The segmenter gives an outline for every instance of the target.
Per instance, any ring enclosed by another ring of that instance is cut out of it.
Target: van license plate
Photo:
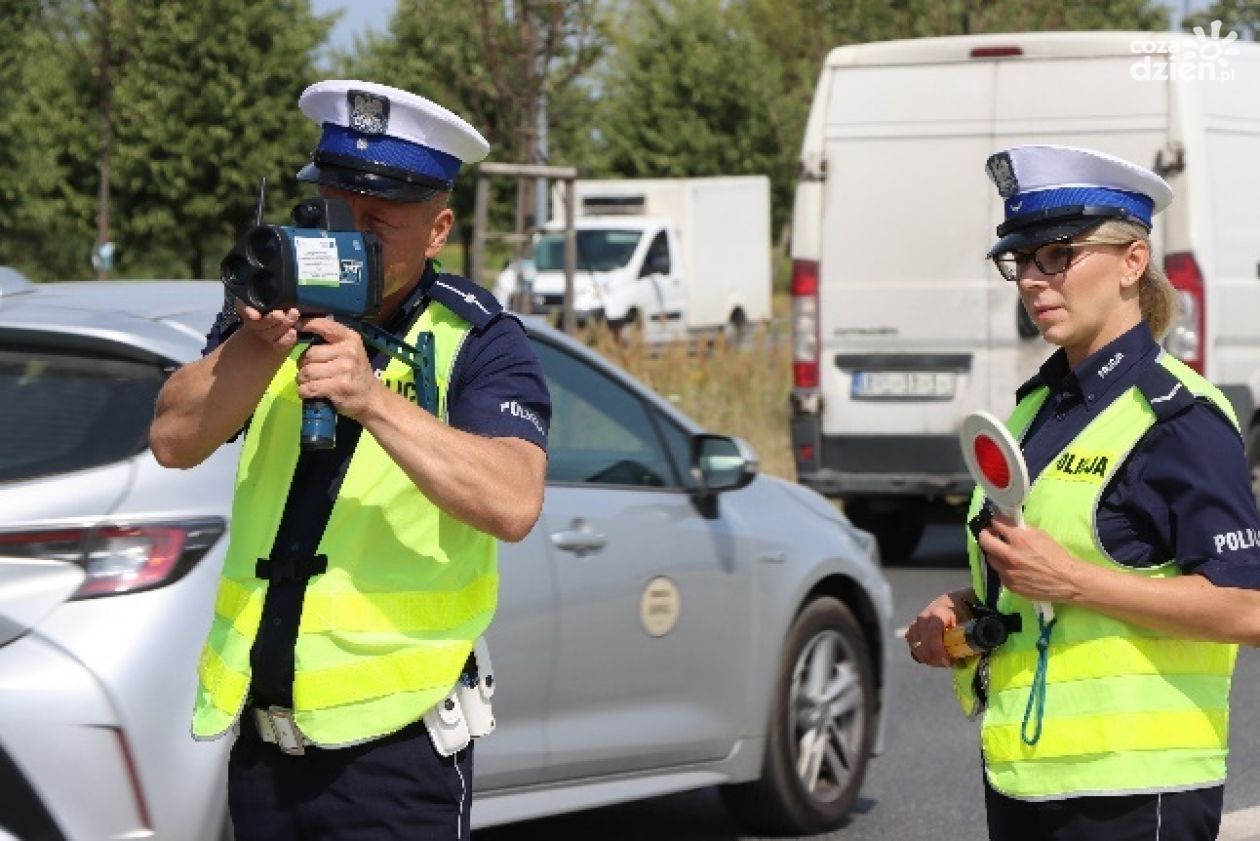
[[[906,399],[944,400],[954,397],[956,373],[952,372],[917,372],[895,371],[865,372],[857,371],[852,376],[851,395],[853,399],[885,400]]]

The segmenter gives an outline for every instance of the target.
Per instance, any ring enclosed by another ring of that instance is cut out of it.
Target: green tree
[[[1023,0],[733,0],[725,6],[733,24],[746,34],[746,62],[784,159],[773,170],[790,182],[816,82],[827,54],[835,47],[880,40],[984,33],[1059,30],[1131,29],[1163,30],[1167,25],[1167,10],[1155,0],[1065,0],[1054,3],[1029,3]],[[776,182],[775,194],[781,201],[790,195],[790,184]],[[775,218],[783,218],[781,206]]]
[[[1217,0],[1209,8],[1185,17],[1182,22],[1183,28],[1188,31],[1200,26],[1206,34],[1214,35],[1212,25],[1214,21],[1220,21],[1222,25],[1215,34],[1235,32],[1242,38],[1255,41],[1260,33],[1260,0]]]
[[[597,124],[602,147],[601,168],[608,173],[628,177],[671,177],[728,174],[769,174],[774,181],[776,211],[782,216],[791,174],[792,157],[783,153],[786,140],[775,127],[768,93],[758,77],[767,70],[749,59],[756,46],[745,29],[733,25],[723,0],[649,0],[636,6],[611,59],[604,83]]]
[[[215,277],[219,258],[253,218],[260,175],[272,184],[270,213],[283,213],[301,192],[292,176],[305,161],[319,131],[296,108],[297,95],[315,78],[314,55],[331,26],[331,18],[312,15],[308,0],[280,0],[265,5],[242,0],[46,0],[35,7],[8,0],[27,14],[0,39],[0,58],[17,53],[0,71],[26,92],[0,120],[0,184],[6,198],[0,240],[0,257],[38,278],[85,277],[93,242],[106,236],[118,244],[117,274],[130,276]]]
[[[893,4],[897,12],[897,25],[902,37],[1010,32],[1076,30],[1162,30],[1168,27],[1168,8],[1152,0],[1059,0],[1053,3],[1030,3],[1025,0],[901,0]]]
[[[271,214],[284,213],[304,190],[294,179],[318,137],[318,129],[295,107],[301,91],[315,79],[315,54],[331,27],[332,18],[313,15],[308,0],[278,0],[262,4],[249,0],[133,0],[137,39],[134,58],[114,93],[117,104],[115,171],[120,253],[129,273],[200,277],[216,277],[218,260],[254,218],[259,178],[268,177]]]
[[[0,5],[6,25],[0,35],[0,78],[8,91],[21,91],[0,116],[0,262],[14,266],[32,278],[69,277],[87,274],[89,250],[94,237],[95,190],[97,186],[96,135],[88,108],[91,80],[60,32],[54,32],[40,3],[9,0]]]
[[[446,0],[399,0],[387,34],[371,36],[360,41],[355,55],[341,55],[337,63],[347,75],[388,83],[430,98],[470,121],[491,143],[491,158],[498,161],[583,163],[575,154],[589,140],[592,93],[582,77],[603,55],[607,22],[600,0],[467,0],[455,4]],[[471,179],[463,178],[452,201],[466,243],[472,218],[473,196]],[[544,96],[547,104],[548,152],[544,159],[539,149],[538,108]],[[510,226],[511,209],[501,203],[496,209],[494,227]]]

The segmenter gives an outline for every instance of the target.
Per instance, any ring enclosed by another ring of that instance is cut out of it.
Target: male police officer
[[[430,101],[395,88],[365,82],[328,80],[307,88],[298,104],[324,131],[310,163],[297,177],[350,204],[358,227],[375,233],[381,243],[386,283],[379,324],[414,346],[423,331],[434,335],[439,404],[436,418],[417,405],[411,368],[380,353],[370,358],[358,333],[328,318],[301,318],[297,311],[261,313],[238,302],[222,314],[208,337],[205,357],[173,374],[159,398],[150,444],[163,466],[192,467],[245,427],[233,509],[232,533],[211,629],[201,660],[193,732],[197,738],[218,738],[240,721],[229,769],[229,803],[238,839],[468,838],[472,746],[448,756],[438,752],[422,719],[475,664],[469,654],[493,615],[497,591],[496,540],[522,540],[541,508],[550,404],[541,370],[519,322],[503,314],[492,295],[466,279],[438,272],[432,260],[445,242],[454,217],[445,204],[460,165],[484,159],[489,145],[468,123]],[[299,451],[300,399],[326,397],[339,411],[335,448],[323,451]],[[296,354],[299,329],[325,340]]]

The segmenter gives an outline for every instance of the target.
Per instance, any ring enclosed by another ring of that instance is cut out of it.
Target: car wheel
[[[788,634],[775,684],[761,778],[754,782],[724,787],[722,796],[735,819],[750,831],[763,834],[808,835],[836,830],[845,820],[860,791],[872,745],[875,698],[873,673],[863,633],[849,609],[834,598],[822,597],[809,603],[797,618]]]

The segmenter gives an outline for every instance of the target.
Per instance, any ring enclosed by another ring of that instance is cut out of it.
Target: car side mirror
[[[721,493],[740,489],[748,485],[758,474],[758,459],[751,447],[743,439],[713,434],[701,434],[693,437],[691,471],[701,497],[713,497]]]

